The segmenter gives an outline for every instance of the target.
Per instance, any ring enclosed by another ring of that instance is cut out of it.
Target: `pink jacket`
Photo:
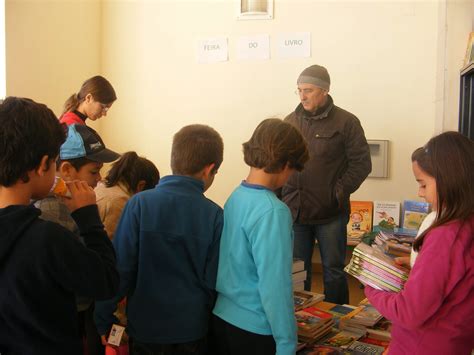
[[[455,355],[470,354],[474,346],[474,214],[465,222],[455,221],[433,229],[426,237],[417,259],[403,290],[399,293],[379,291],[367,286],[365,293],[371,304],[387,318],[393,322],[392,335],[389,354],[430,354]]]

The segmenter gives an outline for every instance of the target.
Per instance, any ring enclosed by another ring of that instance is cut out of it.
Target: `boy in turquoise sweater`
[[[276,197],[274,191],[282,187],[294,171],[301,171],[309,157],[305,140],[294,126],[279,119],[266,119],[258,126],[249,141],[243,144],[245,161],[250,167],[250,172],[247,178],[236,188],[227,201],[224,208],[224,225],[221,239],[219,267],[216,288],[218,295],[213,313],[212,328],[212,343],[214,352],[221,355],[246,354],[271,354],[286,355],[295,354],[297,340],[292,287],[292,219],[288,207]]]

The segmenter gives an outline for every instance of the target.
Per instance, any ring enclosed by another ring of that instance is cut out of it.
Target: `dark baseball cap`
[[[84,158],[101,163],[108,163],[117,160],[121,155],[105,147],[105,145],[101,138],[95,130],[85,125],[78,124],[68,125],[68,132],[66,140],[60,149],[60,160],[67,160],[80,158]]]

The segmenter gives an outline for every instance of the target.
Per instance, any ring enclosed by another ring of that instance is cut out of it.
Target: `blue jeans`
[[[346,276],[344,271],[347,240],[347,230],[348,216],[344,214],[339,216],[331,222],[324,224],[301,224],[295,223],[293,227],[294,231],[294,257],[304,260],[307,277],[305,283],[305,290],[311,290],[312,268],[312,256],[316,238],[320,252],[323,269],[323,277],[325,300],[332,303],[344,304],[349,302],[349,294]]]

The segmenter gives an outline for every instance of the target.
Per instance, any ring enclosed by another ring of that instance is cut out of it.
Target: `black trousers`
[[[195,341],[186,343],[172,344],[158,344],[142,343],[134,339],[130,338],[129,343],[130,355],[186,355],[190,354],[195,355],[207,355],[207,337]]]
[[[211,325],[211,329],[209,339],[210,350],[209,354],[216,355],[275,355],[276,351],[276,344],[272,335],[261,335],[246,331],[231,324],[212,314]]]

